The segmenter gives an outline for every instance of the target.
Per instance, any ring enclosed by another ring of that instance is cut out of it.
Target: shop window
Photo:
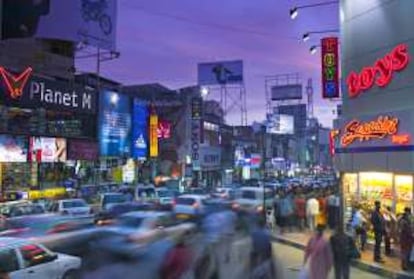
[[[413,176],[409,175],[395,175],[394,180],[395,178],[395,186],[396,200],[395,198],[396,204],[396,214],[401,214],[404,212],[404,208],[407,207],[411,208],[412,207],[413,195]]]
[[[393,191],[393,175],[390,173],[386,173],[368,172],[366,173],[360,173],[359,176],[360,195],[361,199],[361,204],[366,210],[373,209],[375,201],[381,201],[382,206],[386,207],[387,206],[392,207],[394,198]]]

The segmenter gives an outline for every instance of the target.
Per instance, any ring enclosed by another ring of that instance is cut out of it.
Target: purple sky
[[[331,125],[335,103],[321,100],[320,95],[320,54],[310,55],[309,48],[312,44],[319,44],[320,36],[315,36],[305,44],[299,40],[304,32],[339,28],[338,5],[300,10],[298,18],[292,21],[289,17],[289,10],[292,6],[322,2],[318,0],[307,1],[271,0],[154,0],[150,1],[138,0],[118,0],[117,48],[122,55],[119,59],[103,63],[101,71],[103,75],[128,85],[158,82],[173,89],[195,84],[197,79],[197,63],[224,60],[244,59],[244,69],[248,108],[248,122],[265,120],[265,103],[264,76],[288,73],[299,72],[304,82],[309,78],[313,78],[315,97],[315,113],[325,126]],[[94,71],[96,62],[92,60],[81,60],[76,64],[80,71]],[[240,114],[237,110],[227,116],[230,123],[239,124]]]

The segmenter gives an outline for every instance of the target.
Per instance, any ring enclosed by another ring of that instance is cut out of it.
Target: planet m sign
[[[37,108],[41,107],[46,109],[74,111],[84,113],[95,114],[97,110],[97,93],[93,90],[88,89],[82,86],[69,82],[57,81],[28,75],[31,73],[26,71],[19,75],[14,75],[1,67],[0,94],[0,103],[10,106],[29,108]]]

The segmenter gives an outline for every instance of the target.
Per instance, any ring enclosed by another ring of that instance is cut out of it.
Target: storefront
[[[404,27],[413,25],[414,19],[407,11],[414,9],[414,1],[396,1],[384,6],[371,7],[373,3],[341,0],[340,10],[341,14],[341,60],[343,84],[342,97],[342,117],[334,124],[335,128],[331,135],[334,146],[334,160],[337,170],[342,173],[342,190],[344,194],[344,222],[350,221],[353,206],[360,204],[368,219],[376,201],[380,201],[385,211],[388,206],[396,215],[401,214],[405,207],[413,208],[414,145],[413,137],[414,133],[414,66],[411,58],[414,54],[414,43],[411,39],[412,32]],[[373,32],[375,25],[375,30],[381,30],[381,35],[377,32]],[[363,12],[370,9],[370,13]]]
[[[8,72],[5,68],[0,68],[0,163],[0,196],[22,196],[27,197],[30,190],[38,190],[42,188],[50,188],[63,187],[66,180],[74,177],[73,162],[68,159],[70,155],[72,160],[77,160],[68,149],[69,142],[73,139],[81,139],[92,142],[96,141],[96,124],[97,100],[95,92],[71,82],[65,82],[42,78],[35,76],[30,67],[18,75]],[[48,196],[59,191],[48,191]]]

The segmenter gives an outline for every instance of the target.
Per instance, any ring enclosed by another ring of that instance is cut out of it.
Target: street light
[[[207,96],[209,93],[209,89],[206,87],[202,87],[200,91],[201,95],[203,98],[207,97]]]
[[[292,20],[296,18],[298,15],[299,9],[309,8],[328,5],[334,4],[338,4],[340,2],[338,1],[324,1],[326,2],[322,2],[313,4],[298,6],[291,8],[289,12],[290,16],[290,17]]]
[[[314,45],[312,46],[311,46],[309,50],[312,55],[316,53],[317,52],[317,48],[321,46],[317,45]]]
[[[330,30],[313,31],[312,31],[304,33],[302,37],[302,40],[305,42],[309,40],[310,39],[310,35],[312,34],[316,34],[333,33],[337,33],[340,31],[337,29],[332,29]]]

